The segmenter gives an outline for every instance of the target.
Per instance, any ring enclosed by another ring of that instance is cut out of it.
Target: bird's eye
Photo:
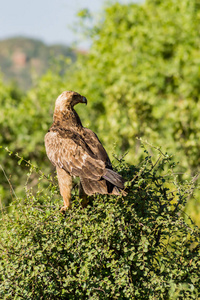
[[[73,99],[78,99],[79,97],[79,95],[78,94],[74,94],[73,97]]]

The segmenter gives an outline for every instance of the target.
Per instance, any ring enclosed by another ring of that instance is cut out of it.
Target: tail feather
[[[85,193],[88,195],[91,195],[96,193],[101,194],[106,194],[108,193],[107,188],[106,182],[105,180],[101,180],[97,181],[85,178],[80,178],[81,183]]]
[[[103,178],[110,182],[114,185],[122,189],[124,189],[124,184],[125,180],[122,178],[123,177],[111,169],[106,169],[106,172],[104,176],[103,174]]]
[[[125,196],[127,192],[123,191],[124,187],[124,182],[126,181],[122,178],[123,177],[114,171],[106,168],[105,173],[100,180],[94,180],[82,177],[80,177],[80,180],[84,191],[87,195],[98,194],[106,194],[121,195],[121,194]]]

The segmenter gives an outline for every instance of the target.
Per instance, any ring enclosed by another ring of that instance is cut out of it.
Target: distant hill
[[[39,77],[45,73],[55,59],[59,59],[59,57],[70,57],[73,63],[76,58],[76,52],[69,47],[62,45],[53,45],[49,46],[39,40],[35,39],[20,37],[15,37],[0,41],[0,72],[2,72],[5,80],[8,81],[15,81],[19,87],[25,90],[31,87],[33,83],[33,78]]]

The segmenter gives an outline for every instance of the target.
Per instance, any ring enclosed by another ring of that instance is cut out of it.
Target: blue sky
[[[100,12],[105,2],[104,0],[28,0],[7,0],[5,1],[1,1],[0,18],[0,40],[10,37],[17,36],[25,36],[40,39],[49,44],[60,43],[69,45],[73,42],[78,41],[79,37],[69,28],[77,21],[76,13],[81,9],[88,8],[92,13],[96,14]],[[135,2],[140,2],[135,0],[119,0],[118,2],[124,3]],[[84,48],[87,48],[87,43],[83,42],[79,44]],[[109,2],[115,2],[114,0],[110,0]]]

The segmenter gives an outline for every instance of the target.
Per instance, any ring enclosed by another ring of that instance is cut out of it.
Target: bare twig
[[[16,195],[12,185],[11,182],[6,174],[5,170],[3,168],[1,164],[0,167],[5,177],[9,184],[11,192],[12,192],[16,199],[17,199],[17,195]]]

